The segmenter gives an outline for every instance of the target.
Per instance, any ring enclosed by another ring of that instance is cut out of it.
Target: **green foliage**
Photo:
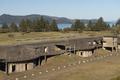
[[[108,26],[107,25],[104,21],[102,17],[100,17],[97,21],[93,29],[93,30],[98,31],[108,30]]]
[[[112,26],[111,33],[112,31],[113,35],[114,35],[118,36],[116,35],[120,34],[120,19],[119,19],[116,24]]]
[[[120,25],[119,25],[112,27],[112,30],[111,31],[113,34],[114,35],[120,34]]]
[[[51,24],[50,25],[50,30],[53,31],[59,31],[56,21],[57,20],[53,20]]]
[[[23,32],[27,32],[27,28],[28,26],[26,20],[23,19],[19,25],[20,31]]]
[[[94,26],[94,25],[90,19],[87,25],[87,30],[89,31],[93,30]]]
[[[117,77],[110,80],[120,80],[120,76]]]
[[[14,34],[8,34],[9,39],[10,38],[14,38]]]
[[[41,32],[54,31],[59,31],[59,29],[58,29],[56,21],[54,19],[53,22],[50,24],[47,20],[46,22],[42,16],[40,19],[38,19],[31,21],[27,19],[28,20],[22,20],[20,24],[19,25],[20,31],[23,32]]]
[[[9,28],[7,24],[4,23],[1,28],[0,32],[4,33],[9,32]]]
[[[118,19],[118,22],[117,20],[116,25],[120,25],[120,19]]]
[[[18,28],[16,24],[15,23],[11,23],[9,27],[10,31],[13,32],[18,32]]]
[[[80,20],[76,20],[74,24],[72,25],[71,29],[74,31],[82,31],[86,28],[85,27],[84,23],[80,22]]]

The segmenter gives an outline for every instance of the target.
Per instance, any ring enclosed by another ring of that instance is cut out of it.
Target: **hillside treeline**
[[[70,28],[66,28],[62,30],[59,29],[55,20],[53,20],[50,24],[50,22],[45,20],[42,16],[40,19],[37,19],[32,21],[28,19],[24,20],[22,20],[19,24],[15,24],[14,22],[8,25],[9,24],[3,24],[1,28],[0,27],[0,32],[44,32],[59,31],[80,31],[78,32],[87,31],[101,31],[110,30],[114,33],[116,33],[114,34],[120,33],[120,19],[118,20],[116,24],[111,27],[110,26],[110,25],[106,23],[102,17],[101,17],[95,22],[91,21],[93,20],[88,20],[90,21],[86,24],[82,22],[79,20],[75,20],[71,27]]]

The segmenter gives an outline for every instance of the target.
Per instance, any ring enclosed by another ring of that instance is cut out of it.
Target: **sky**
[[[101,17],[102,17],[107,21],[113,21],[118,19],[119,17],[120,19],[120,0],[0,0],[0,15],[4,14],[19,15],[25,15],[36,14],[47,15],[52,16],[65,17],[73,19],[95,19]]]

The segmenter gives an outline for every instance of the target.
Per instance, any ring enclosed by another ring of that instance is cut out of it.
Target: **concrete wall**
[[[77,51],[76,54],[81,57],[88,57],[92,56],[93,52],[92,54],[92,51]]]
[[[111,48],[111,51],[116,50],[117,52],[118,47],[117,42],[117,38],[111,37],[103,37],[103,49]]]
[[[33,63],[9,63],[8,66],[8,73],[12,73],[13,71],[11,70],[13,70],[13,66],[15,66],[15,71],[14,72],[20,72],[28,70],[33,69]]]
[[[103,47],[116,47],[117,45],[117,38],[109,37],[103,37],[103,42],[104,40],[103,45]]]
[[[120,43],[118,46],[118,49],[120,49]]]

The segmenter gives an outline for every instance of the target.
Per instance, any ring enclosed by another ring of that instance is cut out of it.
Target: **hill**
[[[44,15],[40,15],[35,14],[23,16],[18,16],[12,15],[4,14],[0,16],[0,24],[6,23],[9,24],[13,22],[16,22],[14,23],[19,24],[22,19],[27,19],[34,20],[40,18],[42,16],[43,16],[44,19],[49,21],[50,23],[54,18],[57,22],[58,23],[72,23],[72,20],[64,17],[56,17]]]
[[[51,16],[43,15],[33,14],[24,16],[20,16],[5,14],[4,14],[0,16],[0,24],[6,23],[9,24],[13,22],[17,24],[19,24],[20,23],[22,19],[27,19],[34,20],[40,18],[42,15],[44,19],[49,21],[50,23],[54,18],[58,24],[72,24],[75,20],[76,19],[71,19],[64,17],[59,17]],[[89,19],[81,19],[81,22],[88,23]],[[92,22],[96,22],[97,19],[92,19]]]

